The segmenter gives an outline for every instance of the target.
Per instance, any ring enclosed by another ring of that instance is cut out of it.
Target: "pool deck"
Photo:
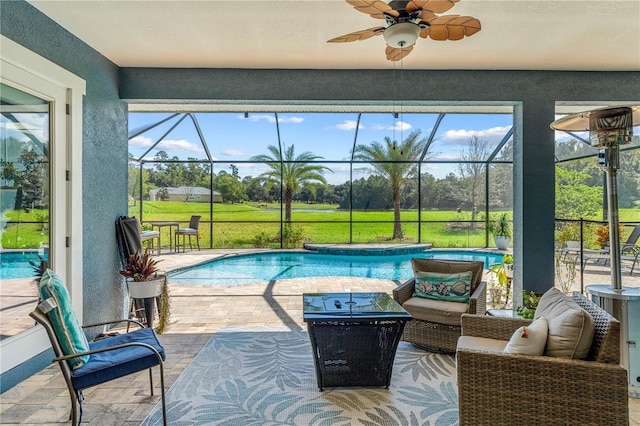
[[[222,328],[239,326],[246,327],[281,326],[299,329],[306,328],[302,320],[302,292],[340,292],[377,291],[389,293],[399,284],[392,280],[370,279],[346,277],[319,277],[278,280],[256,284],[221,286],[181,285],[170,283],[171,313],[169,330],[158,337],[168,353],[165,368],[166,387],[170,387],[213,334]],[[68,425],[69,396],[58,366],[52,365],[2,394],[0,401],[0,419],[2,424],[46,425]],[[159,381],[155,371],[156,396],[149,396],[148,372],[141,373],[85,390],[83,425],[139,425],[159,399],[157,388]],[[215,249],[162,254],[160,266],[167,271],[194,265],[222,257],[270,250]],[[588,266],[585,277],[592,284],[608,282],[608,268]],[[631,426],[640,426],[640,399],[629,399]],[[640,286],[638,271],[631,277],[623,269],[623,285]],[[33,290],[27,278],[24,287],[29,293]],[[33,305],[27,304],[28,311]]]

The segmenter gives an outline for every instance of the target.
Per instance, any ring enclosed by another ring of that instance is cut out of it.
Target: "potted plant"
[[[509,221],[509,217],[507,213],[500,213],[495,220],[489,223],[489,231],[493,233],[494,239],[495,244],[498,249],[505,250],[509,247],[511,234],[511,230]]]
[[[120,274],[126,277],[130,296],[133,298],[143,299],[157,297],[161,295],[165,277],[157,274],[158,269],[157,264],[160,261],[151,257],[147,247],[142,254],[140,250],[130,255],[124,268],[120,270]]]
[[[166,282],[166,276],[157,274],[158,270],[157,263],[160,261],[151,257],[147,247],[143,253],[138,251],[130,255],[124,268],[118,272],[122,275],[126,277],[129,294],[134,300],[139,299],[143,301],[145,316],[147,327],[152,327],[154,315],[154,301],[158,297],[160,316],[159,333],[166,328],[168,321],[168,292]]]
[[[564,243],[565,247],[571,249],[579,249],[581,244],[580,227],[580,223],[576,222],[572,222],[570,223],[566,223],[560,227],[556,234],[556,238],[559,243]]]
[[[541,297],[537,295],[533,290],[528,293],[523,288],[523,306],[519,306],[517,309],[517,313],[523,317],[529,319],[533,319],[538,304]]]
[[[503,254],[502,262],[505,273],[508,278],[512,279],[513,277],[514,259],[512,254],[505,254],[504,256]]]
[[[604,225],[598,226],[594,232],[596,239],[595,243],[602,249],[604,249],[609,246],[610,239],[609,232],[609,225]],[[619,227],[619,236],[621,239],[624,233],[624,228],[621,224]]]
[[[504,263],[497,263],[492,265],[489,269],[489,273],[494,274],[498,282],[498,285],[496,289],[496,294],[492,296],[494,306],[498,306],[505,307],[508,305],[509,296],[511,291],[511,279],[507,275]],[[504,303],[501,302],[502,297],[504,297]]]

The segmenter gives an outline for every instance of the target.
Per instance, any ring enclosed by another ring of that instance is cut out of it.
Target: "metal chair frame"
[[[190,219],[189,226],[188,228],[180,228],[175,231],[175,242],[176,252],[180,252],[179,248],[182,247],[184,252],[186,250],[186,246],[185,237],[188,236],[189,238],[189,244],[190,250],[193,250],[192,239],[191,241],[192,236],[196,236],[196,242],[198,250],[200,250],[199,239],[199,231],[198,229],[201,216],[197,215],[192,215]],[[179,237],[182,236],[182,245],[179,244]]]
[[[68,360],[79,356],[88,355],[131,347],[144,347],[148,349],[157,357],[160,375],[163,425],[167,426],[166,415],[165,386],[164,377],[164,369],[162,356],[155,348],[145,343],[137,342],[126,343],[70,355],[64,355],[57,336],[53,327],[47,316],[38,307],[29,315],[45,328],[52,345],[55,355],[51,362],[58,362],[67,385],[71,401],[71,409],[69,418],[72,422],[72,426],[79,425],[82,419],[82,403],[83,397],[82,392],[84,388],[75,388],[72,379],[72,370]],[[144,328],[140,322],[133,320],[119,320],[115,321],[104,322],[83,326],[83,328],[87,328],[99,326],[112,325],[127,322],[127,332],[131,324]],[[153,385],[152,368],[149,369],[151,395],[153,395]],[[121,376],[110,379],[113,380]]]

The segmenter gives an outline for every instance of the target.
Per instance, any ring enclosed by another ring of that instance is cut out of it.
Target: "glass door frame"
[[[7,38],[0,35],[0,46],[2,53],[0,60],[0,82],[50,102],[50,212],[50,245],[51,261],[49,266],[66,282],[78,320],[82,323],[83,304],[82,231],[82,102],[86,89],[84,80]],[[42,326],[34,326],[28,330],[0,341],[0,375],[49,349],[50,343]]]

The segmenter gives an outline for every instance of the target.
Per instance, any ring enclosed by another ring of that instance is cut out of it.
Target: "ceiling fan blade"
[[[419,9],[425,11],[429,11],[435,13],[442,13],[446,12],[452,8],[459,0],[414,0],[408,2],[406,6],[406,10],[409,14]]]
[[[385,19],[384,13],[396,18],[399,16],[399,12],[393,9],[392,7],[380,0],[346,0],[346,2],[354,7],[358,11],[363,13],[368,14],[372,17],[378,19]]]
[[[413,45],[405,48],[395,48],[387,46],[385,50],[386,58],[390,61],[398,61],[402,59],[408,55],[412,51],[414,46]]]
[[[355,32],[336,37],[327,41],[329,43],[337,43],[346,42],[361,41],[383,33],[385,28],[386,27],[374,27],[368,29]]]
[[[459,40],[465,37],[471,36],[481,30],[481,25],[479,20],[470,16],[448,15],[434,18],[428,21],[429,28],[423,29],[420,33],[420,37],[425,38],[429,37],[433,40],[441,41],[450,40]]]

